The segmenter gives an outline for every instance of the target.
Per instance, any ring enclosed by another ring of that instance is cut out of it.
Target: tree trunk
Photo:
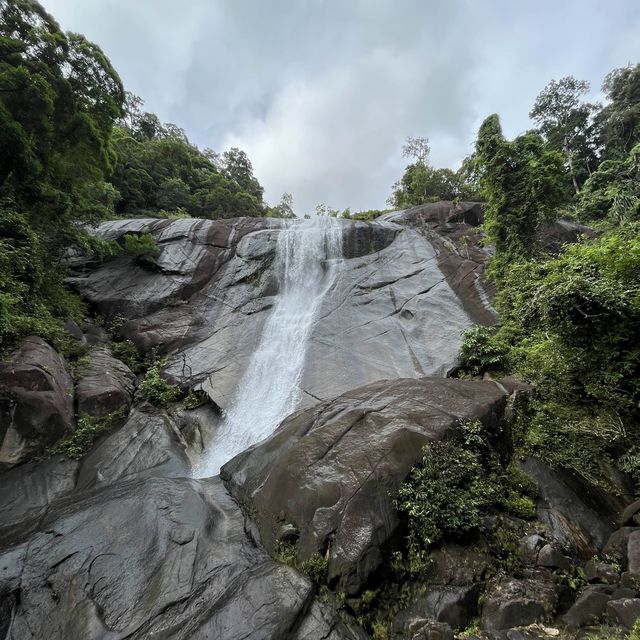
[[[580,189],[575,174],[571,152],[569,148],[567,140],[565,136],[563,147],[563,150],[567,159],[574,188],[576,195],[580,193]]]

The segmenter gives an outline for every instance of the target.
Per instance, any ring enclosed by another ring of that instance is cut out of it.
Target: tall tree
[[[562,154],[549,147],[537,132],[528,132],[511,141],[505,140],[498,116],[494,114],[486,119],[480,127],[476,144],[477,163],[481,177],[482,190],[488,204],[485,216],[485,228],[489,237],[495,245],[496,254],[492,264],[493,275],[499,277],[506,264],[528,258],[536,252],[536,234],[541,224],[554,218],[558,207],[568,199],[564,183],[566,176]]]
[[[603,148],[603,158],[608,159],[617,159],[622,160],[626,158],[634,146],[640,143],[640,64],[616,69],[607,75],[602,88],[610,102],[601,110],[596,119],[599,130],[600,142]]]
[[[590,175],[595,159],[595,151],[593,141],[592,117],[596,109],[595,105],[583,102],[582,98],[588,93],[590,86],[588,82],[577,80],[572,75],[557,80],[552,80],[537,97],[529,116],[538,124],[541,132],[551,147],[563,152],[575,192],[579,193],[582,183]]]

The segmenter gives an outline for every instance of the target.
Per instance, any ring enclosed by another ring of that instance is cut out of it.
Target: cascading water
[[[223,420],[213,441],[196,471],[196,477],[208,477],[218,473],[221,466],[237,454],[271,434],[282,420],[296,409],[303,393],[300,385],[308,343],[316,316],[323,298],[334,282],[342,257],[342,235],[340,224],[334,219],[321,217],[292,223],[279,233],[276,247],[275,268],[279,289],[275,304],[265,325],[259,344],[241,381],[235,397]]]

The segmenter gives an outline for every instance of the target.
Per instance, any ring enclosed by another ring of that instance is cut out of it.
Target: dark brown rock
[[[559,219],[544,226],[539,232],[538,237],[542,250],[554,254],[560,252],[564,244],[573,243],[577,242],[583,235],[589,238],[595,238],[598,234],[594,229],[570,220]]]
[[[191,466],[185,451],[185,444],[179,431],[166,414],[147,405],[132,411],[125,424],[98,444],[82,461],[77,484],[79,489],[85,490],[114,483],[118,480],[139,477],[184,477],[190,475]]]
[[[543,567],[554,569],[567,570],[571,569],[571,561],[555,546],[551,544],[545,544],[540,551],[537,558],[537,565]]]
[[[607,563],[594,558],[585,564],[584,569],[585,576],[589,582],[593,582],[609,584],[618,584],[620,577],[620,572],[611,565]]]
[[[223,467],[221,474],[234,495],[255,514],[265,544],[273,551],[282,524],[291,523],[301,531],[297,547],[300,558],[305,559],[329,546],[329,580],[339,581],[341,589],[354,595],[381,560],[380,547],[392,534],[398,523],[390,495],[399,485],[419,458],[424,445],[440,438],[454,427],[459,419],[482,419],[489,428],[496,430],[504,407],[504,394],[492,383],[427,378],[379,382],[353,391],[330,402],[297,414],[286,420],[271,438],[237,457]]]
[[[625,599],[612,600],[607,603],[607,612],[614,623],[620,624],[630,630],[636,621],[640,618],[640,598],[623,598]]]
[[[314,599],[312,583],[291,568],[274,561],[245,535],[243,515],[217,479],[201,482],[185,479],[153,479],[122,481],[96,491],[64,497],[54,503],[34,532],[12,547],[0,552],[0,624],[10,619],[12,638],[45,638],[53,640],[130,638],[136,640],[160,637],[167,640],[218,638],[226,640],[266,640],[330,638],[334,640],[361,640],[364,635],[348,628]]]
[[[71,433],[74,428],[73,403],[73,385],[63,357],[41,338],[32,336],[25,339],[22,345],[0,369],[0,467],[9,467],[29,459],[34,454],[40,452],[63,436]]]
[[[635,576],[640,576],[640,528],[630,533],[627,544],[627,556],[629,573]]]
[[[623,569],[626,569],[628,565],[628,546],[629,536],[635,531],[639,531],[638,527],[622,527],[612,533],[604,547],[602,552],[605,557],[610,556],[615,558],[620,561]]]
[[[539,490],[538,517],[546,526],[552,539],[577,553],[585,560],[589,559],[600,552],[614,531],[619,507],[619,499],[615,496],[607,494],[564,471],[553,469],[540,460],[529,458],[522,463],[523,470],[537,482]]]
[[[57,456],[41,462],[30,462],[11,469],[2,474],[0,481],[0,547],[6,546],[9,542],[22,539],[35,528],[51,503],[56,499],[72,491],[75,486],[79,463],[74,460],[66,460]]]
[[[448,624],[425,619],[417,619],[410,624],[409,629],[409,637],[413,640],[453,640],[454,636],[452,629]]]
[[[504,577],[497,580],[487,594],[483,607],[481,620],[483,628],[490,632],[498,632],[512,628],[549,620],[554,612],[557,602],[557,592],[553,582],[534,579],[517,579],[509,577]]]
[[[637,526],[639,522],[636,522],[635,518],[640,510],[640,500],[636,500],[627,506],[622,513],[620,520],[622,525],[626,525]]]
[[[84,358],[80,376],[76,388],[77,407],[79,415],[86,414],[100,418],[119,410],[129,410],[133,396],[135,376],[125,364],[112,356],[111,352],[106,348],[99,347],[94,349]]]
[[[614,591],[613,587],[609,587],[598,585],[591,585],[583,588],[575,602],[562,619],[566,625],[572,628],[586,627],[600,621],[605,612],[607,604],[611,599]]]

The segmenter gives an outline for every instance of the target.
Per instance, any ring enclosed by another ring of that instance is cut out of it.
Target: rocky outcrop
[[[186,445],[179,431],[169,417],[147,404],[134,409],[124,425],[100,443],[82,462],[78,479],[78,488],[84,490],[93,488],[100,485],[109,485],[118,480],[134,477],[182,477],[190,475],[191,466],[185,450]]]
[[[483,628],[489,632],[490,636],[497,638],[506,637],[504,632],[512,628],[550,620],[555,610],[557,599],[556,587],[551,580],[542,578],[536,579],[531,578],[519,579],[508,577],[504,577],[497,580],[487,593],[482,612],[482,620]]]
[[[46,512],[52,501],[74,490],[79,464],[76,460],[66,460],[57,456],[39,463],[29,463],[13,468],[0,476],[0,546],[15,540],[21,540],[35,528]]]
[[[72,279],[72,283],[102,314],[121,316],[119,333],[145,351],[155,350],[171,353],[167,374],[174,384],[201,386],[217,406],[227,408],[259,339],[276,291],[273,264],[277,236],[286,221],[269,219],[185,220],[173,221],[144,219],[104,223],[96,230],[104,239],[117,239],[128,233],[153,233],[160,249],[153,268],[136,263],[134,257],[125,255]],[[306,360],[315,366],[305,368],[302,383],[304,407],[332,398],[350,389],[382,379],[443,375],[454,365],[462,332],[474,322],[492,322],[496,320],[481,278],[487,254],[477,244],[478,233],[467,241],[466,250],[435,229],[383,221],[370,223],[339,220],[345,258],[333,286],[323,300],[317,324],[310,341]],[[452,214],[446,230],[453,237],[473,228]]]
[[[41,452],[59,438],[72,432],[74,428],[73,395],[73,385],[63,357],[41,338],[30,336],[0,369],[0,468],[9,467],[29,459],[34,453]]]
[[[81,374],[76,386],[76,392],[77,410],[80,415],[85,414],[100,418],[116,411],[130,408],[134,389],[134,375],[124,363],[113,357],[108,349],[100,347],[92,350],[83,360]]]
[[[290,638],[325,637],[328,628],[335,640],[359,637],[314,605],[312,584],[291,568],[275,562],[246,537],[243,517],[218,480],[202,481],[154,478],[119,482],[103,490],[60,499],[30,536],[0,554],[2,583],[0,611],[4,611],[0,625],[11,619],[11,637],[104,639],[109,638],[147,638],[186,639],[224,638],[230,640],[249,638],[277,640]]]
[[[539,488],[538,519],[547,526],[552,538],[571,549],[584,559],[588,559],[601,551],[614,531],[619,513],[625,502],[616,496],[609,495],[586,483],[564,471],[551,468],[540,460],[529,458],[523,462],[522,467],[524,471],[536,480]]]
[[[381,561],[380,548],[390,537],[398,523],[390,495],[399,485],[419,458],[423,445],[441,438],[462,419],[480,419],[490,428],[496,429],[504,407],[504,394],[495,383],[426,378],[380,382],[350,392],[330,402],[294,415],[284,422],[272,437],[242,454],[223,467],[222,475],[231,491],[254,515],[267,548],[274,550],[282,525],[290,522],[301,532],[296,550],[303,561],[316,552],[329,553],[328,577],[331,582],[339,582],[340,589],[355,594]]]

